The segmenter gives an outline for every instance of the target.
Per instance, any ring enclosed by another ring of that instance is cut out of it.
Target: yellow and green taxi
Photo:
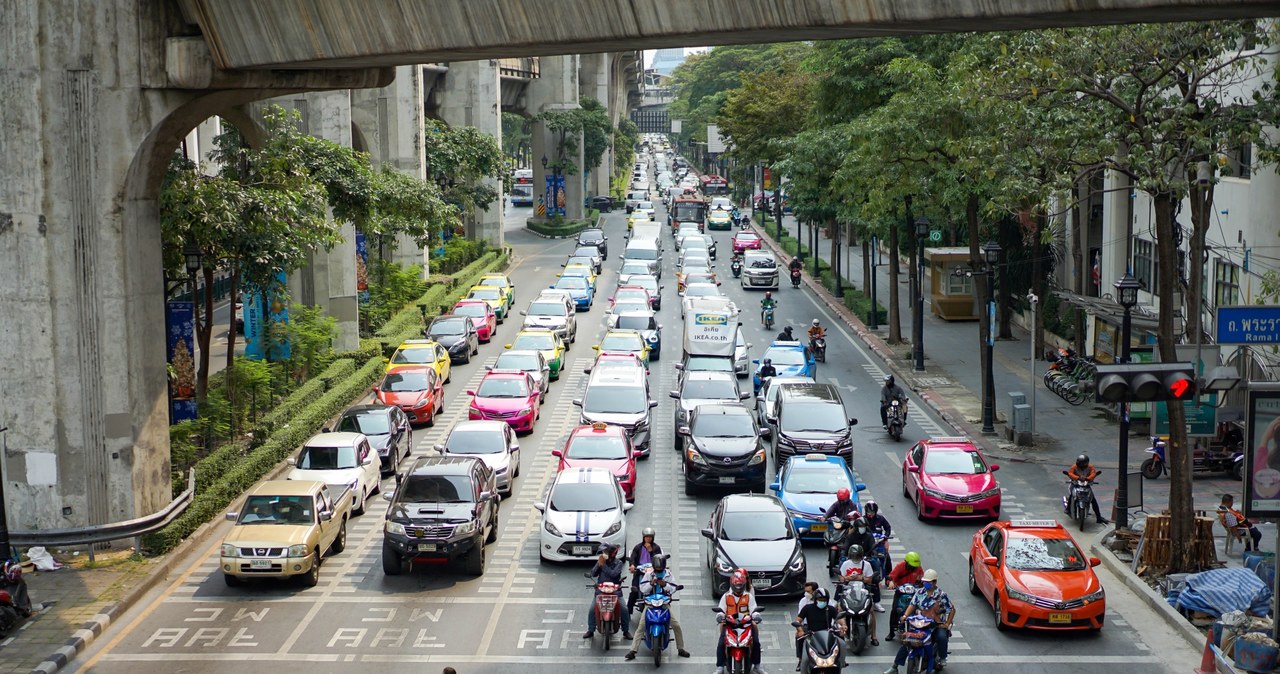
[[[706,229],[711,230],[723,230],[727,231],[732,229],[733,224],[730,212],[722,209],[714,209],[708,215],[707,220]]]
[[[597,287],[597,277],[594,273],[593,269],[588,265],[582,264],[567,264],[559,276],[564,277],[581,277],[586,278],[593,288]]]
[[[504,299],[506,303],[506,313],[509,314],[514,304],[514,285],[508,276],[504,274],[493,273],[482,275],[478,281],[478,285],[485,286],[489,286],[501,288],[504,292]]]
[[[650,348],[641,334],[634,330],[609,330],[598,345],[592,347],[600,353],[610,353],[614,354],[631,353],[639,357],[644,364],[648,366]]]
[[[628,230],[633,229],[636,224],[642,224],[652,222],[653,218],[651,212],[641,211],[633,211],[628,217]]]
[[[403,342],[394,353],[387,365],[386,371],[390,372],[398,368],[408,367],[431,366],[435,371],[441,381],[448,382],[450,378],[451,360],[447,349],[436,341],[425,339],[414,339]]]
[[[508,302],[508,293],[501,288],[489,285],[476,285],[469,289],[466,299],[478,299],[487,302],[493,309],[499,323],[503,323],[506,317],[510,312],[510,306]]]
[[[505,345],[505,349],[520,350],[535,350],[541,352],[548,365],[551,380],[558,380],[565,364],[565,355],[566,347],[564,342],[554,331],[544,328],[531,328],[520,331],[513,342]]]

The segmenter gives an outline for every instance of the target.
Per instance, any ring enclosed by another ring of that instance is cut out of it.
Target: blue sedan
[[[753,379],[754,390],[758,394],[762,384],[759,374],[759,367],[764,359],[770,359],[777,372],[777,376],[784,377],[816,377],[816,361],[811,351],[803,344],[799,342],[791,342],[775,341],[770,345],[761,358],[751,361],[757,366]]]
[[[861,513],[861,506],[857,493],[866,489],[866,485],[858,481],[844,460],[836,456],[813,453],[790,457],[782,468],[779,480],[769,486],[781,500],[798,531],[804,531],[802,539],[821,539],[828,525],[821,517],[828,507],[836,501],[836,492],[843,487],[849,489],[855,506]]]
[[[592,305],[594,297],[594,289],[587,278],[575,276],[565,276],[558,279],[550,288],[567,290],[574,301],[578,311],[588,311]]]

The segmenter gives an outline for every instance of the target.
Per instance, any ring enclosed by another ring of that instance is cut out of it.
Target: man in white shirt
[[[846,583],[859,580],[864,583],[870,592],[873,583],[875,574],[874,567],[869,560],[865,558],[862,546],[855,544],[848,548],[848,556],[842,564],[839,571],[839,583]],[[870,614],[870,623],[871,645],[878,646],[876,614],[873,610]]]

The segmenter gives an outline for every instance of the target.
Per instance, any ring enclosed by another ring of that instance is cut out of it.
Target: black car
[[[701,404],[689,413],[688,425],[679,427],[678,434],[686,439],[682,453],[685,481],[685,494],[693,496],[700,487],[746,487],[750,490],[764,493],[767,486],[767,459],[761,438],[767,437],[768,429],[758,430],[750,411],[738,404]]]
[[[843,457],[851,466],[853,449],[851,429],[858,421],[854,418],[847,417],[842,400],[834,385],[822,383],[789,385],[779,391],[774,416],[765,420],[774,428],[774,458],[776,466],[782,466],[791,455],[819,453]]]
[[[577,246],[595,246],[598,250],[600,258],[607,260],[608,250],[608,246],[607,242],[608,238],[600,228],[588,228],[580,232],[577,238]]]
[[[711,542],[707,547],[706,564],[710,581],[707,585],[708,596],[715,600],[728,590],[729,579],[736,568],[746,569],[753,592],[758,596],[788,597],[800,595],[807,577],[806,565],[800,539],[782,502],[774,496],[754,494],[734,494],[722,498],[713,510],[708,527],[700,532]]]
[[[395,490],[383,492],[390,504],[387,511],[382,550],[382,564],[385,575],[401,575],[406,561],[420,559],[438,562],[456,562],[468,575],[483,576],[485,564],[485,546],[497,540],[499,497],[494,474],[481,459],[468,457],[420,457],[404,475],[397,475]]]
[[[461,315],[445,314],[434,319],[424,334],[429,338],[436,341],[447,349],[452,363],[469,363],[473,354],[478,354],[479,338],[473,322],[470,317]]]
[[[354,432],[364,434],[380,457],[382,475],[391,474],[398,468],[402,459],[410,454],[413,445],[412,432],[408,418],[399,407],[374,404],[353,406],[345,411],[339,420],[334,430],[338,432]]]
[[[602,195],[592,196],[590,203],[590,207],[600,210],[602,212],[609,212],[612,210],[614,203],[612,197]]]

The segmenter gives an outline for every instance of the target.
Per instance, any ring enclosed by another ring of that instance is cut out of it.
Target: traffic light
[[[1096,377],[1096,401],[1109,403],[1184,400],[1193,400],[1198,392],[1192,363],[1130,363],[1110,365],[1098,365]]]

